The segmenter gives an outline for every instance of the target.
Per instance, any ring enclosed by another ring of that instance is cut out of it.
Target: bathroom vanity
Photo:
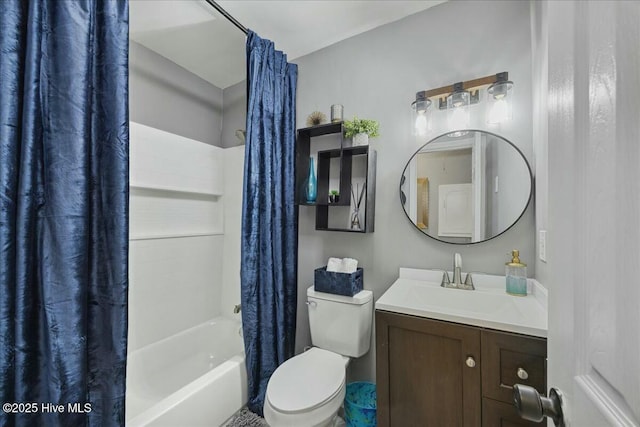
[[[521,419],[513,405],[512,386],[516,383],[532,386],[542,394],[546,393],[546,331],[547,327],[546,292],[538,283],[530,281],[531,294],[526,297],[509,296],[504,291],[504,277],[487,275],[473,275],[476,291],[440,288],[441,271],[406,269],[402,268],[398,279],[376,303],[376,346],[378,402],[377,416],[379,426],[429,425],[464,426],[528,426],[539,425]]]

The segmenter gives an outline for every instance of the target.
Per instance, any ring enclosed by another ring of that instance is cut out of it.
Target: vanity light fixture
[[[453,129],[464,129],[469,127],[470,115],[469,106],[480,102],[480,91],[482,87],[488,86],[487,109],[487,123],[501,123],[510,119],[512,115],[512,92],[513,82],[508,79],[508,72],[502,72],[494,75],[457,83],[439,88],[417,92],[415,100],[412,104],[412,115],[413,135],[418,136],[425,136],[431,127],[433,113],[429,110],[436,99],[438,110],[448,110],[448,126]],[[453,132],[450,136],[461,136]]]
[[[512,92],[513,82],[508,80],[508,73],[505,72],[496,74],[497,81],[489,86],[487,90],[489,95],[487,101],[487,123],[492,124],[499,124],[512,119]]]

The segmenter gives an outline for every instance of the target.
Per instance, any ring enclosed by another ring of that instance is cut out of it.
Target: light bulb
[[[463,129],[468,127],[469,114],[467,109],[463,107],[464,108],[455,108],[451,111],[450,120],[449,124],[451,128],[458,129]]]
[[[418,92],[416,95],[416,101],[413,102],[411,106],[412,110],[412,123],[413,127],[412,132],[414,136],[422,137],[426,135],[430,127],[429,112],[429,106],[431,105],[431,101],[426,97],[424,92]]]
[[[453,85],[454,91],[447,96],[447,108],[449,109],[448,118],[448,126],[456,131],[449,135],[461,136],[467,132],[461,130],[469,127],[469,114],[470,92],[463,89],[463,83],[460,82]]]
[[[505,99],[501,98],[496,100],[490,110],[488,118],[488,123],[493,124],[503,123],[509,119],[509,107],[508,103]]]
[[[427,131],[428,125],[426,115],[424,112],[419,112],[417,115],[415,122],[415,131],[416,135],[421,136],[425,136]]]

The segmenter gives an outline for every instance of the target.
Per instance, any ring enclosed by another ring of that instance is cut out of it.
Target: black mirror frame
[[[464,129],[460,130],[450,130],[429,140],[429,141],[422,145],[411,155],[404,168],[401,175],[399,187],[399,195],[402,209],[407,219],[413,227],[417,229],[421,234],[440,242],[455,245],[473,245],[483,243],[496,238],[502,235],[515,226],[525,213],[531,202],[535,184],[534,179],[530,165],[526,157],[518,147],[506,138],[495,133],[479,129]],[[497,234],[489,238],[475,242],[452,242],[440,239],[430,235],[421,230],[410,218],[404,206],[406,202],[406,196],[403,191],[402,187],[406,179],[405,174],[412,159],[428,144],[444,136],[446,136],[454,132],[465,132],[480,132],[491,135],[504,141],[511,145],[522,158],[526,166],[531,183],[529,195],[520,215],[512,223],[509,227]]]

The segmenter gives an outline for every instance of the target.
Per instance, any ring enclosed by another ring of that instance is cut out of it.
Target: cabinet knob
[[[471,368],[475,367],[476,365],[475,359],[471,356],[468,356],[466,360],[466,365]]]
[[[524,380],[528,379],[528,375],[527,371],[520,367],[519,367],[517,371],[517,375],[520,379]]]

